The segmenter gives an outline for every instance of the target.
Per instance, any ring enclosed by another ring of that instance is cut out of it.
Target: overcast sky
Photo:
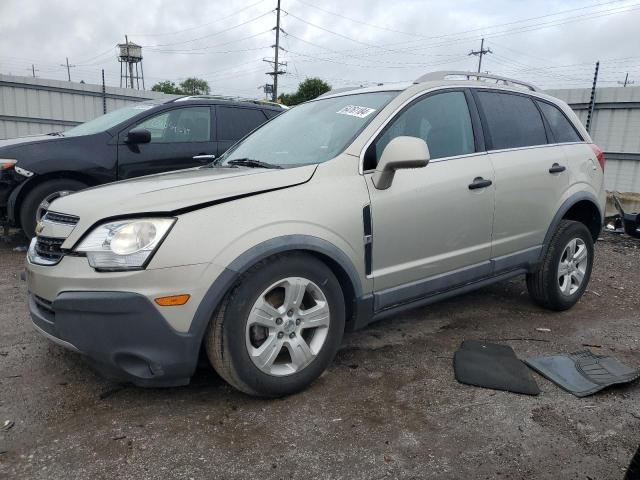
[[[479,49],[481,36],[493,53],[484,56],[482,70],[527,80],[545,88],[590,86],[596,59],[601,60],[600,86],[613,86],[628,73],[640,86],[640,1],[552,1],[476,0],[440,1],[399,0],[391,1],[357,0],[282,0],[281,60],[287,62],[286,75],[280,77],[281,92],[292,92],[301,78],[319,76],[335,87],[397,81],[410,81],[429,71],[449,69],[476,70],[478,58],[467,54]],[[67,80],[67,68],[59,66],[69,57],[72,80],[99,84],[101,68],[105,69],[107,85],[120,85],[120,70],[115,47],[128,34],[130,40],[142,45],[146,88],[163,79],[178,81],[192,75],[208,80],[213,93],[257,97],[263,95],[258,87],[271,80],[264,72],[270,68],[262,59],[273,57],[276,0],[183,0],[179,1],[83,0],[0,0],[0,73],[30,76],[33,63],[38,77]]]

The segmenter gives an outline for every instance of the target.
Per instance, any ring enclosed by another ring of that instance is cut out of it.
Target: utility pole
[[[483,55],[490,54],[488,53],[493,53],[490,48],[484,49],[484,38],[481,39],[481,43],[480,50],[478,51],[473,51],[473,50],[467,55],[479,56],[477,71],[479,74],[481,71],[482,59]]]
[[[271,47],[275,48],[274,60],[273,61],[266,59],[263,60],[268,63],[273,63],[273,72],[267,72],[267,74],[273,76],[272,101],[276,103],[278,95],[278,76],[284,74],[285,70],[280,70],[280,67],[285,66],[285,68],[287,63],[279,62],[280,40],[280,20],[281,8],[280,6],[281,0],[277,0],[276,15],[277,13],[275,32],[276,30],[276,43]]]
[[[627,73],[626,73],[624,82],[618,81],[617,83],[621,85],[623,85],[623,87],[625,87],[629,84],[630,85],[632,85],[636,82],[634,81],[629,81],[628,78],[629,74]]]
[[[76,65],[70,65],[69,62],[68,57],[66,57],[66,65],[64,64],[60,64],[60,66],[64,67],[66,66],[67,71],[68,75],[68,79],[69,83],[71,81],[70,76],[70,68],[76,67]]]
[[[106,99],[106,95],[105,76],[104,69],[102,69],[102,90],[103,110],[103,114],[107,113]]]
[[[38,69],[36,69],[34,65],[35,64],[32,64],[31,69],[33,78],[36,78],[36,76],[35,72],[40,70]]]
[[[595,106],[595,100],[596,88],[599,66],[599,61],[597,61],[595,65],[595,69],[593,82],[591,92],[590,103],[585,127],[586,127],[587,132],[590,132],[591,123]]]

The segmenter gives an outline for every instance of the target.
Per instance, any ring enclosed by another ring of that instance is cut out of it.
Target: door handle
[[[467,186],[471,190],[485,188],[491,185],[492,185],[492,181],[490,180],[483,179],[482,177],[476,177],[472,183]]]
[[[559,163],[554,163],[550,169],[549,168],[549,173],[560,173],[565,171],[566,169],[566,167],[558,164]]]
[[[211,154],[201,154],[191,157],[195,160],[214,160],[216,157],[216,155]]]

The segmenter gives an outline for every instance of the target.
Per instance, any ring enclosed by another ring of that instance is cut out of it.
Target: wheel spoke
[[[282,341],[278,339],[276,334],[272,333],[269,336],[259,348],[254,349],[250,353],[255,364],[260,368],[269,370],[280,352],[282,348]]]
[[[295,310],[299,308],[305,293],[308,282],[301,278],[295,278],[291,279],[288,279],[285,285],[285,296],[283,305],[286,310],[291,309]]]
[[[325,301],[307,310],[300,310],[299,315],[301,322],[302,328],[328,327],[330,318],[328,305]]]
[[[276,324],[275,322],[276,318],[280,316],[280,312],[274,307],[266,301],[263,297],[261,302],[255,305],[251,312],[249,319],[249,325],[259,325],[271,328],[275,328]]]
[[[569,267],[568,263],[564,262],[561,262],[558,268],[558,279],[560,279],[565,276],[569,273]]]
[[[570,241],[567,247],[568,247],[568,251],[569,255],[568,255],[567,259],[570,259],[574,257],[576,251],[576,247],[577,241],[578,240],[574,239]]]
[[[575,269],[572,274],[572,277],[575,281],[578,288],[581,284],[584,277],[584,272],[583,272],[579,269]]]
[[[564,275],[564,276],[562,285],[560,287],[563,294],[568,295],[570,294],[571,284],[571,276],[568,274]]]
[[[296,336],[296,337],[287,341],[287,345],[292,361],[292,366],[295,371],[298,371],[306,366],[314,357],[314,355],[305,340],[300,336]]]
[[[574,261],[578,264],[587,259],[587,250],[586,245],[580,245],[576,252],[574,253],[573,257]]]

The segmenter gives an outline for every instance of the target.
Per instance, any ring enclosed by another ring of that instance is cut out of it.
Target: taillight
[[[605,159],[603,151],[595,144],[590,144],[590,146],[596,157],[601,167],[603,172],[604,172],[605,163]]]

